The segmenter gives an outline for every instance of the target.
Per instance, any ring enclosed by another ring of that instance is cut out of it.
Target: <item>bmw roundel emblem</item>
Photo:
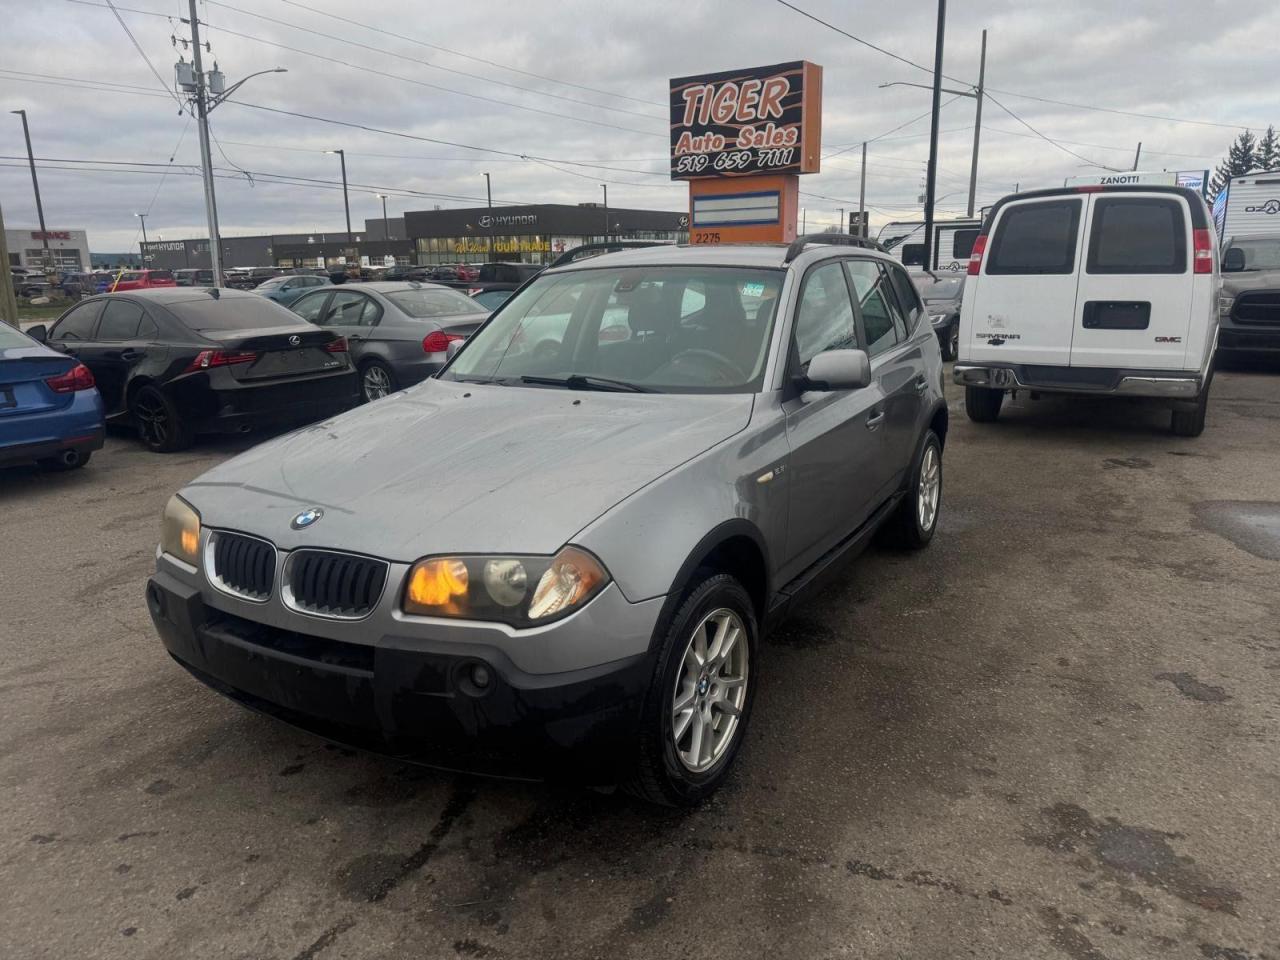
[[[291,527],[296,530],[300,530],[308,528],[320,519],[323,515],[323,510],[318,507],[312,507],[297,514],[291,521]]]

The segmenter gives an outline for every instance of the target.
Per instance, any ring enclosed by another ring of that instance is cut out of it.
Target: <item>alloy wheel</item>
[[[141,437],[149,446],[160,447],[167,441],[170,427],[168,413],[161,397],[149,393],[144,393],[135,400],[134,415]]]
[[[925,449],[920,469],[917,500],[917,517],[921,530],[926,531],[931,530],[936,518],[940,498],[941,476],[940,458],[936,444],[929,443]]]
[[[722,607],[706,615],[697,625],[690,636],[676,682],[671,711],[671,733],[676,753],[684,767],[695,773],[705,772],[714,766],[726,752],[737,732],[747,693],[749,646],[744,623],[734,611]]]
[[[390,377],[387,371],[377,364],[369,366],[364,372],[363,384],[365,399],[370,402],[386,397],[391,391]]]

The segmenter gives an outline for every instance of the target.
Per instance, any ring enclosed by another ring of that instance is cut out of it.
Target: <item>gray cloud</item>
[[[485,170],[493,176],[495,202],[596,202],[604,179],[613,205],[679,209],[686,189],[651,173],[666,172],[665,95],[668,76],[805,57],[825,67],[824,142],[826,152],[875,136],[928,109],[928,92],[908,87],[877,88],[889,81],[928,82],[928,75],[868,50],[768,0],[602,2],[464,3],[304,0],[310,6],[517,68],[645,100],[642,104],[545,82],[387,36],[277,0],[227,0],[232,6],[201,3],[214,56],[230,81],[279,64],[290,72],[250,80],[242,95],[249,102],[512,152],[626,168],[626,172],[543,164],[291,118],[227,103],[214,114],[213,128],[233,164],[256,171],[337,181],[337,159],[320,151],[342,146],[352,181],[400,190],[483,198]],[[946,73],[976,78],[979,31],[990,30],[988,84],[996,89],[1146,113],[1264,126],[1280,120],[1279,68],[1280,51],[1258,39],[1278,34],[1280,9],[1257,1],[1206,8],[1204,3],[995,2],[950,4]],[[28,109],[38,155],[70,160],[167,162],[188,122],[166,98],[26,82],[0,73],[0,155],[22,156],[21,124],[7,110]],[[205,233],[199,178],[57,170],[49,163],[40,174],[49,225],[88,228],[94,249],[116,251],[137,243],[136,211],[147,210],[150,235],[175,238]],[[10,39],[2,69],[160,89],[108,9],[62,0],[0,0],[0,18]],[[1138,140],[1144,142],[1144,169],[1211,167],[1234,135],[1232,130],[1087,111],[997,94],[999,100],[1037,128],[1094,162],[1127,167]],[[224,234],[338,229],[342,222],[341,193],[336,189],[246,181],[215,149],[219,198]],[[1078,160],[1046,143],[991,103],[985,110],[978,200],[987,203],[1014,189],[1051,185],[1083,171]],[[934,6],[798,0],[802,7],[921,64],[932,61]],[[871,146],[867,188],[874,222],[914,214],[927,148],[927,122],[919,122]],[[939,187],[944,213],[963,212],[974,106],[963,98],[943,111]],[[857,148],[828,161],[801,189],[835,200],[805,199],[810,228],[835,221],[837,207],[856,205],[859,167]],[[169,41],[187,4],[178,0],[122,0],[176,19],[121,13],[164,78],[178,54]],[[20,161],[0,159],[0,200],[10,226],[35,222],[29,177]],[[352,220],[380,215],[373,188],[352,190]],[[469,202],[393,195],[391,212]],[[272,42],[395,75],[397,80],[274,47]],[[188,129],[175,158],[181,164],[197,163],[196,131]],[[457,75],[453,70],[501,80],[519,89]],[[308,35],[297,27],[333,34],[338,41]],[[423,83],[497,100],[470,99]],[[567,115],[554,117],[519,109],[517,105]]]

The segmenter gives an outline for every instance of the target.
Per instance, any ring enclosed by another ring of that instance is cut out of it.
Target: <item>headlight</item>
[[[1220,317],[1229,317],[1233,308],[1235,296],[1228,296],[1222,295],[1218,300]]]
[[[520,557],[462,556],[424,558],[413,565],[406,578],[401,607],[405,614],[506,622],[517,627],[546,623],[584,605],[610,581],[607,571],[593,555],[577,547],[566,547],[553,557],[524,556]]]
[[[167,503],[162,516],[161,547],[163,552],[192,566],[198,565],[200,517],[196,510],[175,494]]]

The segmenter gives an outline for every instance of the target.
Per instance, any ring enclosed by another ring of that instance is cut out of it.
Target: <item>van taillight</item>
[[[983,234],[975,238],[972,248],[967,271],[967,275],[975,275],[979,274],[982,260],[987,242],[987,236]]]
[[[1209,228],[1198,228],[1193,231],[1193,273],[1198,274],[1213,274],[1214,266],[1212,243],[1212,238]]]
[[[65,373],[45,380],[46,385],[55,393],[70,393],[91,389],[96,385],[91,371],[82,364],[78,364]]]

